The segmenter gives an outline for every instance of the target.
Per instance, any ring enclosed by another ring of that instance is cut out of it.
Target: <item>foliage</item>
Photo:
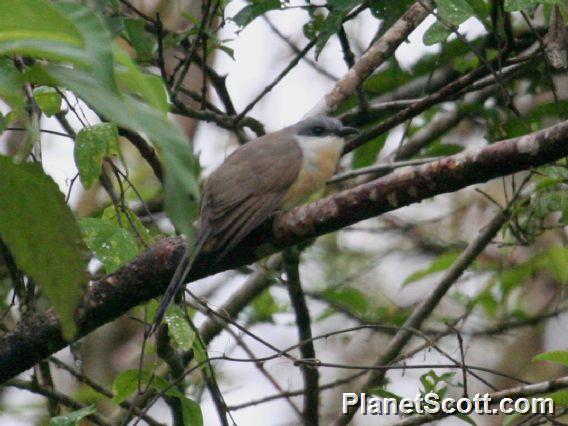
[[[259,101],[301,64],[315,71],[314,86],[332,88],[343,70],[338,61],[357,61],[416,3],[412,0],[246,1],[204,1],[200,8],[175,12],[143,8],[134,1],[3,0],[0,5],[0,134],[7,142],[0,157],[0,305],[5,330],[24,327],[29,316],[53,307],[66,339],[73,340],[88,280],[115,273],[103,283],[114,286],[134,258],[165,236],[183,232],[192,241],[203,175],[191,137],[200,122],[214,125],[242,143],[265,127],[256,117],[271,117]],[[294,321],[281,270],[245,269],[219,277],[224,288],[253,278],[254,294],[222,292],[205,284],[202,299],[187,298],[170,307],[154,340],[145,334],[159,303],[143,293],[144,305],[130,311],[125,325],[118,321],[112,353],[102,355],[106,376],[115,379],[99,386],[91,381],[88,361],[84,372],[73,372],[82,387],[65,391],[80,409],[50,398],[50,425],[78,425],[131,403],[146,414],[157,396],[166,399],[178,424],[202,425],[201,397],[213,395],[220,411],[243,361],[252,364],[282,393],[275,367],[297,369],[305,380],[312,368],[304,363],[343,359],[345,370],[360,369],[387,353],[386,368],[373,370],[376,377],[389,373],[367,391],[382,398],[403,398],[389,389],[398,376],[389,367],[404,364],[417,347],[422,349],[407,364],[419,364],[436,351],[456,368],[410,368],[404,372],[420,394],[454,395],[466,390],[462,373],[472,377],[476,370],[467,368],[470,355],[484,345],[477,337],[544,325],[567,310],[563,296],[568,279],[568,254],[564,232],[568,222],[568,169],[565,159],[531,170],[529,182],[511,205],[521,177],[482,187],[486,198],[469,193],[424,203],[415,217],[404,212],[374,219],[304,246],[300,272],[308,316]],[[356,87],[344,86],[350,97],[331,112],[362,131],[362,138],[382,128],[340,162],[349,171],[398,160],[421,160],[454,155],[472,147],[519,137],[567,119],[568,103],[562,91],[553,90],[564,70],[554,70],[536,47],[549,48],[552,10],[568,23],[568,8],[565,0],[434,0],[435,20],[423,35],[423,44],[434,47],[411,63],[396,51]],[[255,88],[262,95],[247,105],[228,76],[219,71],[217,59],[242,61],[236,39],[265,28],[263,16],[272,20],[287,48],[273,47],[290,65],[281,69],[266,63],[274,84]],[[454,266],[464,247],[484,225],[497,204],[512,214],[500,233],[465,269],[467,279],[457,279],[443,305],[416,327],[406,327],[441,276]],[[32,385],[50,389],[50,373],[58,390],[59,373],[48,360],[32,372]],[[80,361],[105,346],[107,336],[103,333],[72,348]],[[53,147],[73,143],[73,159],[62,158],[65,180],[50,162]],[[534,360],[568,366],[565,350],[539,354]],[[294,324],[302,337],[311,331],[316,359],[302,359],[312,339],[289,341]],[[121,287],[115,300],[96,300],[101,309],[121,309]],[[568,407],[567,391],[547,392],[559,407]],[[476,37],[463,34],[466,20],[485,30]],[[398,147],[416,142],[413,154],[399,159]],[[413,334],[395,355],[391,349],[409,329]],[[329,192],[362,183],[354,179],[329,187]],[[456,339],[466,348],[461,360],[455,361]],[[397,171],[386,179],[410,179],[414,174]],[[453,210],[427,219],[444,202]],[[175,113],[191,122],[184,130],[176,123]],[[303,398],[313,397],[313,389],[298,389]],[[279,18],[296,16],[282,30]],[[221,338],[210,346],[217,329],[225,330]],[[416,259],[427,259],[425,267],[416,270]],[[536,308],[544,293],[548,302]],[[520,367],[528,371],[543,362]],[[445,182],[421,182],[427,187]],[[435,166],[452,168],[452,161]],[[459,419],[474,424],[469,415]]]
[[[71,339],[76,331],[75,316],[86,282],[86,251],[76,222],[59,189],[50,177],[46,176],[39,164],[14,164],[10,158],[0,156],[0,168],[2,172],[0,185],[0,238],[7,245],[19,266],[38,284],[49,299],[57,312],[66,338]]]

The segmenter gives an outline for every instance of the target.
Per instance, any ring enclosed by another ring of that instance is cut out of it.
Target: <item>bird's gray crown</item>
[[[343,128],[341,121],[335,118],[321,115],[317,115],[305,119],[295,124],[293,127],[295,127],[298,135],[306,136],[321,137],[332,135],[339,135]]]

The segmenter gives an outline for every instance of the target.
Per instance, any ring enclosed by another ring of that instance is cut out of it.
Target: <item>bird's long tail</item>
[[[185,250],[184,254],[167,288],[160,305],[156,312],[153,323],[149,331],[149,335],[151,335],[155,332],[162,322],[165,314],[175,297],[183,286],[196,258],[200,253],[203,246],[207,238],[201,238],[193,248],[189,247]]]

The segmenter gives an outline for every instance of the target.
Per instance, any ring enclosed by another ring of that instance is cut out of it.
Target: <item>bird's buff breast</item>
[[[343,139],[336,137],[331,137],[320,140],[315,140],[306,137],[304,138],[299,138],[299,144],[303,155],[301,168],[297,178],[285,195],[282,201],[281,208],[286,210],[308,201],[310,197],[323,189],[327,180],[335,173],[340,155],[343,148]]]

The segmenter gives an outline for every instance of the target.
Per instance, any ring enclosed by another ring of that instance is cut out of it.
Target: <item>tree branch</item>
[[[429,15],[429,11],[424,8],[419,2],[415,2],[378,40],[374,42],[364,54],[335,85],[331,92],[330,92],[312,108],[308,115],[324,114],[333,110],[355,92],[356,88],[377,68],[388,58],[393,54],[398,47],[423,20]],[[428,0],[424,3],[431,7],[432,1]]]
[[[385,350],[376,361],[375,365],[386,365],[391,363],[400,353],[414,335],[413,330],[419,330],[424,321],[429,317],[450,288],[491,241],[510,217],[509,209],[496,213],[491,221],[468,246],[446,272],[429,296],[416,307],[400,329],[390,341]],[[363,389],[369,389],[374,386],[382,386],[388,370],[374,370],[363,386]],[[334,425],[345,425],[349,423],[356,412],[358,406],[350,406],[348,412],[337,419]]]
[[[389,175],[327,197],[316,202],[277,215],[257,229],[235,248],[231,255],[217,262],[216,253],[205,253],[197,259],[188,279],[190,281],[253,262],[273,252],[311,238],[331,232],[365,219],[444,193],[455,191],[464,187],[555,161],[568,155],[568,120],[554,126],[537,132],[468,151],[419,166],[400,169]],[[89,333],[98,327],[122,315],[131,308],[162,294],[168,284],[185,249],[185,239],[171,236],[160,241],[123,267],[91,285],[85,296],[78,319],[79,332],[76,339]],[[15,328],[0,339],[0,383],[13,377],[66,346],[55,313],[48,311],[27,316]]]

